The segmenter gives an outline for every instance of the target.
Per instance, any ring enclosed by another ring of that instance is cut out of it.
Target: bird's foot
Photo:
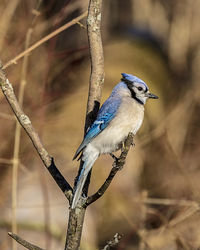
[[[131,143],[132,148],[133,147],[135,147],[135,144],[133,140]]]

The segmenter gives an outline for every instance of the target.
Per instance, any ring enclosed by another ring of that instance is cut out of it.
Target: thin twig
[[[1,68],[0,71],[0,86],[5,96],[15,115],[21,125],[24,129],[27,134],[30,138],[38,154],[43,162],[44,165],[52,176],[60,188],[68,199],[69,200],[71,199],[72,191],[72,189],[70,185],[65,179],[59,171],[54,163],[53,159],[46,150],[43,145],[37,133],[32,125],[30,120],[28,116],[24,113],[19,104],[14,93],[14,91],[12,85],[6,77],[5,74]]]
[[[86,29],[87,29],[82,23],[78,21],[77,23],[81,28]]]
[[[16,220],[17,212],[16,213],[17,206],[17,198],[18,182],[18,178],[19,158],[20,145],[21,131],[21,126],[16,119],[15,135],[14,142],[13,160],[12,175],[12,231],[16,233],[17,233],[17,218]],[[23,59],[21,74],[20,86],[19,89],[19,98],[18,96],[19,101],[19,105],[22,107],[23,104],[24,94],[26,83],[26,77],[28,65],[28,54],[26,54]],[[30,43],[32,31],[32,27],[31,29],[30,27],[26,35],[25,48],[26,49],[27,49]],[[13,241],[13,250],[17,248],[16,243],[17,242]]]
[[[195,207],[199,207],[199,206],[198,202],[191,200],[181,200],[175,199],[159,198],[147,198],[143,199],[139,198],[135,198],[134,200],[133,198],[133,202],[140,203],[142,203],[154,205],[158,205],[173,206],[178,206]]]
[[[9,237],[10,236],[20,244],[26,248],[30,250],[45,250],[37,246],[32,244],[18,236],[18,235],[11,232],[8,232]]]
[[[11,115],[4,113],[0,112],[0,117],[6,119],[11,120],[15,120],[14,116],[12,115]]]
[[[117,246],[119,243],[122,237],[123,236],[118,233],[116,233],[113,238],[112,240],[108,241],[106,245],[102,250],[108,250],[112,249],[112,248]]]
[[[80,15],[79,17],[75,18],[71,21],[60,27],[51,33],[40,40],[24,51],[6,63],[3,67],[3,69],[7,69],[6,68],[13,64],[16,64],[19,59],[23,57],[27,54],[34,50],[35,48],[39,47],[39,46],[55,36],[68,28],[75,24],[82,19],[87,16],[87,11]]]
[[[106,180],[96,193],[91,196],[87,198],[86,203],[85,205],[87,206],[94,202],[102,196],[108,188],[117,172],[122,169],[123,165],[124,166],[127,155],[131,145],[132,145],[133,139],[133,134],[131,133],[130,132],[125,142],[124,143],[124,147],[122,152],[121,153],[120,157],[115,160],[112,168],[107,179]]]
[[[13,159],[10,159],[0,158],[0,163],[2,164],[6,164],[10,165],[13,164]]]
[[[0,43],[0,51],[2,51],[3,46],[5,39],[7,35],[7,33],[10,28],[10,24],[13,17],[20,1],[21,0],[13,0],[11,1],[7,1],[5,5],[5,7],[1,15],[0,30],[1,30]]]

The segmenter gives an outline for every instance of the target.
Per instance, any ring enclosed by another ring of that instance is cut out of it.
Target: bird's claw
[[[135,144],[133,140],[131,143],[131,146],[135,147]]]

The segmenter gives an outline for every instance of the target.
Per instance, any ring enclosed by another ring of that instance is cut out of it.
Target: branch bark
[[[102,89],[104,81],[104,63],[103,48],[101,34],[101,16],[102,0],[90,0],[88,12],[87,23],[88,40],[89,44],[89,48],[91,63],[91,72],[90,77],[89,92],[87,106],[87,110],[86,114],[85,131],[93,123],[96,118],[99,109],[101,97]]]
[[[103,49],[101,35],[101,16],[102,0],[90,0],[89,4],[87,20],[87,28],[88,36],[89,48],[91,63],[91,70],[89,86],[89,90],[87,107],[85,125],[85,133],[96,118],[100,105],[101,93],[104,80],[104,64]],[[76,208],[70,210],[65,250],[74,250],[79,248],[83,225],[85,213],[85,208],[83,205],[85,202],[83,196]],[[91,172],[90,172],[87,179],[83,189],[83,193],[87,196],[88,189],[90,181]],[[82,166],[82,161],[79,168],[78,174],[75,180],[75,184],[76,186],[76,181],[80,173]]]
[[[86,115],[85,124],[85,133],[95,120],[97,116],[99,110],[102,91],[104,80],[104,63],[103,48],[101,34],[101,18],[102,0],[90,0],[89,4],[87,20],[87,28],[89,48],[91,64],[91,70],[89,86],[89,91],[88,98]],[[83,189],[83,193],[86,197],[87,195],[90,181],[91,171],[90,171]],[[75,180],[77,180],[82,168],[82,163],[81,161],[78,174]]]
[[[113,238],[112,240],[108,241],[106,245],[102,250],[109,250],[114,248],[112,247],[116,247],[119,243],[122,237],[123,236],[118,233],[116,233]]]
[[[68,225],[66,242],[65,246],[65,250],[74,250],[79,249],[81,238],[83,226],[85,214],[85,208],[81,207],[78,207],[78,208],[71,210],[73,209],[70,209],[69,216]]]

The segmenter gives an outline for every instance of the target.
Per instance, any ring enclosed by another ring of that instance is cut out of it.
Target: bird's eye
[[[141,91],[144,89],[142,87],[138,87],[138,90]]]

